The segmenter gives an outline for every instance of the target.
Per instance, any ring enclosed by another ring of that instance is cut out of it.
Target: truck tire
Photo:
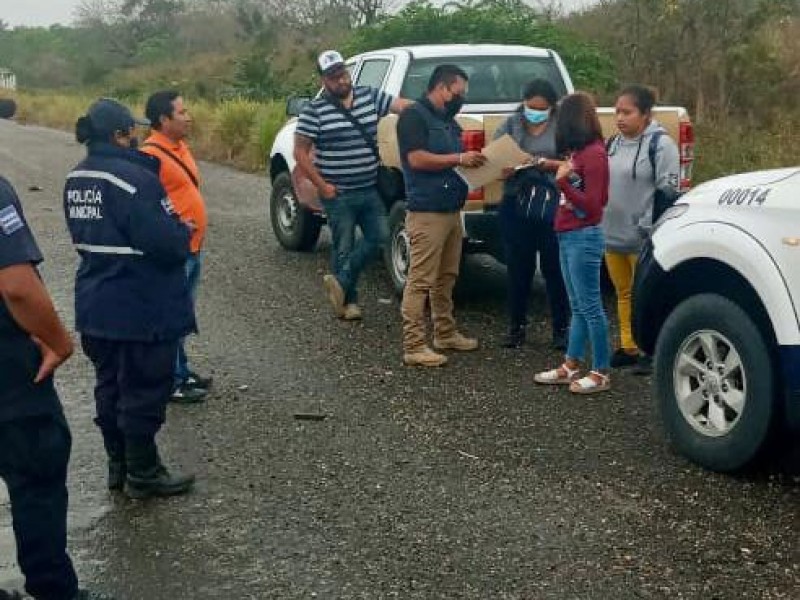
[[[388,219],[389,238],[384,250],[384,262],[396,295],[402,296],[410,263],[410,246],[405,227],[406,205],[404,201],[396,201],[390,208]]]
[[[776,405],[774,376],[767,344],[762,333],[746,312],[733,302],[716,294],[699,294],[684,301],[676,307],[667,319],[657,340],[653,389],[667,434],[676,449],[691,460],[714,471],[725,472],[739,471],[753,462],[765,448],[772,428]]]
[[[273,231],[281,246],[288,250],[299,251],[309,251],[313,249],[317,242],[322,224],[321,218],[299,203],[293,189],[290,174],[284,171],[274,178],[270,199],[270,218]]]
[[[9,119],[15,115],[17,106],[16,102],[12,99],[0,99],[0,119]]]

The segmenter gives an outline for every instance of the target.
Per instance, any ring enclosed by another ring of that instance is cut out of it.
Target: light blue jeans
[[[584,360],[586,342],[590,342],[592,350],[592,369],[598,371],[608,370],[610,366],[610,345],[608,321],[603,304],[600,286],[600,275],[605,246],[603,233],[601,226],[591,226],[558,234],[561,268],[569,299],[572,314],[566,358],[580,361]]]
[[[199,284],[204,256],[202,251],[190,254],[185,264],[185,269],[191,302],[194,309],[196,303],[197,289]],[[175,386],[177,387],[184,383],[191,373],[188,363],[188,358],[185,351],[185,338],[180,338],[178,346],[175,373]]]
[[[332,236],[331,269],[344,291],[346,304],[357,302],[357,283],[361,273],[369,261],[377,257],[388,238],[388,227],[385,207],[375,187],[371,187],[340,191],[334,199],[323,201]],[[355,232],[358,225],[362,233],[361,239],[356,240]]]

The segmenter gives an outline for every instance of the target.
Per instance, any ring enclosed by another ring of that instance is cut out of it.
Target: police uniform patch
[[[168,215],[172,215],[176,213],[173,205],[169,197],[164,197],[161,201],[162,207]]]
[[[15,207],[16,206],[10,205],[0,210],[0,231],[8,237],[25,226],[23,221]]]

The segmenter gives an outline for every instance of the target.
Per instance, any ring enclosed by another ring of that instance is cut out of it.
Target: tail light
[[[693,162],[694,160],[694,141],[695,143],[694,131],[692,123],[688,121],[684,121],[679,124],[679,140],[680,162],[680,181],[679,188],[681,192],[688,191],[691,186]]]
[[[466,130],[462,132],[462,143],[465,152],[474,151],[480,152],[485,147],[485,135],[483,130]],[[469,192],[467,199],[469,201],[480,200],[484,200],[484,189],[481,187]]]

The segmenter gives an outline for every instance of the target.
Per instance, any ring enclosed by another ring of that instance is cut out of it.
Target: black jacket
[[[76,329],[83,334],[110,340],[150,342],[177,339],[196,330],[195,315],[190,299],[185,272],[185,263],[189,255],[190,231],[178,218],[158,178],[159,160],[134,150],[120,148],[109,144],[91,144],[87,157],[68,174],[63,197],[65,216],[75,247],[81,258],[75,284]]]

